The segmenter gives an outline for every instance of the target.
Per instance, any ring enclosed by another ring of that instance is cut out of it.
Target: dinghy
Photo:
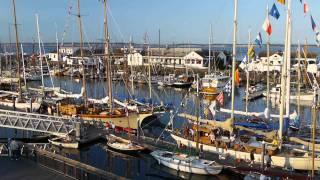
[[[200,159],[194,156],[189,156],[185,154],[174,153],[166,151],[156,150],[151,153],[151,154],[158,162],[158,163],[175,170],[189,173],[205,175],[215,175],[219,174],[222,170],[223,166],[219,164],[214,161],[204,160],[205,159]]]
[[[57,137],[56,138],[48,139],[49,143],[53,145],[65,148],[73,149],[77,149],[79,146],[79,142],[74,141],[65,139],[66,138]]]
[[[108,140],[107,145],[108,147],[117,151],[123,152],[126,153],[135,153],[140,152],[145,150],[145,148],[136,143],[132,142],[132,141],[121,138],[111,134],[107,137]]]

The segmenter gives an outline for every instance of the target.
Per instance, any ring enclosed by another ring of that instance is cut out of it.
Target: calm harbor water
[[[104,143],[100,143],[78,150],[67,152],[67,156],[68,156],[96,167],[131,179],[175,179],[179,178],[200,179],[227,179],[234,178],[234,176],[227,173],[223,173],[218,176],[198,176],[180,173],[158,165],[156,161],[152,159],[149,155],[144,154],[138,157],[134,157],[112,152],[105,149]],[[166,104],[172,104],[173,107],[180,112],[184,112],[194,114],[196,109],[195,103],[197,99],[196,94],[185,89],[165,88],[154,85],[152,88],[152,93],[153,101],[160,103],[161,100]],[[88,95],[89,97],[100,98],[105,97],[107,85],[106,81],[90,80],[87,83]],[[54,78],[53,81],[55,87],[60,87],[65,90],[79,93],[82,85],[81,82],[65,77],[63,78]],[[123,82],[113,82],[113,92],[115,97],[119,99],[124,99],[129,96],[128,90]],[[241,100],[244,94],[244,87],[239,87],[236,91],[235,109],[240,110],[245,110],[245,101]],[[147,85],[135,85],[134,90],[134,94],[137,99],[149,97],[149,90]],[[249,111],[263,111],[266,105],[265,98],[261,98],[249,103]],[[303,125],[309,125],[311,118],[311,110],[310,106],[301,106],[301,117]],[[3,138],[15,136],[15,130],[3,129],[0,130],[0,137]],[[202,118],[204,115],[203,111],[207,108],[211,101],[201,97],[200,98],[200,107]],[[169,119],[169,113],[160,116],[160,120],[162,124],[166,125]],[[174,128],[180,128],[185,122],[184,120],[177,118],[174,123]],[[30,136],[31,132],[16,131],[17,133],[16,137],[25,137]],[[278,114],[278,103],[272,103],[271,113]],[[159,127],[152,127],[152,132],[159,135],[163,130]],[[231,104],[230,98],[226,96],[225,99],[225,108],[229,108]],[[223,115],[219,112],[216,118],[223,119],[229,117],[229,115]],[[35,87],[39,86],[42,82],[30,82],[29,85]],[[51,82],[49,78],[45,78],[45,86],[51,86]],[[292,111],[296,109],[296,105],[292,104],[291,109]],[[212,118],[210,114],[209,114],[208,118]]]

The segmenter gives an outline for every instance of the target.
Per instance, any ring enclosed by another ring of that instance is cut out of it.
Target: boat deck
[[[249,94],[248,99],[250,101],[263,97],[263,91],[256,91],[258,92],[251,93]],[[245,97],[244,95],[243,100],[246,100],[246,96]]]

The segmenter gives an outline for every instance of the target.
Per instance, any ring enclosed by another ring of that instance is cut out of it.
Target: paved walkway
[[[20,159],[22,160],[10,160],[10,158],[6,157],[0,157],[0,172],[1,180],[32,180],[70,180],[70,179],[64,176],[49,170],[41,166],[30,160]]]

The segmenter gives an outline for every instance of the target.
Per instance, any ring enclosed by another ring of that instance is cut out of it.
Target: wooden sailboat
[[[114,102],[116,101],[113,96],[112,89],[111,67],[111,63],[109,49],[109,35],[108,31],[107,10],[107,0],[103,1],[104,5],[104,29],[105,51],[104,57],[105,61],[106,73],[108,89],[108,95],[104,98],[99,100],[87,98],[86,87],[86,80],[84,76],[82,80],[83,84],[81,94],[75,95],[66,96],[79,97],[79,99],[82,103],[76,103],[72,104],[68,103],[64,103],[59,106],[59,111],[62,115],[71,116],[75,116],[85,120],[91,120],[100,121],[107,124],[112,124],[117,127],[125,129],[127,128],[136,130],[138,128],[138,124],[142,122],[145,118],[153,114],[148,113],[144,114],[139,114],[135,111],[131,111],[126,107],[114,107]],[[82,31],[82,27],[80,11],[80,0],[78,0],[78,17],[80,36],[80,52],[84,51],[83,50]],[[97,107],[92,104],[88,102],[96,102],[101,103],[101,106]],[[81,53],[81,57],[83,60],[83,53]],[[83,72],[84,74],[85,67],[83,67]],[[104,106],[108,103],[108,107]]]
[[[283,142],[282,138],[283,134],[283,119],[286,115],[284,110],[285,104],[284,94],[291,95],[289,90],[284,88],[286,86],[290,89],[290,86],[287,86],[285,81],[286,77],[285,75],[282,80],[283,93],[280,110],[279,130],[278,133],[274,132],[260,132],[266,137],[265,142],[267,153],[271,155],[273,166],[284,168],[290,168],[296,170],[305,170],[320,169],[320,159],[313,156],[311,157],[308,152],[293,149],[290,147],[282,146]],[[228,146],[230,139],[222,138],[212,143],[208,140],[208,136],[205,135],[205,131],[198,128],[197,135],[196,139],[200,138],[200,142],[183,136],[180,134],[171,134],[172,138],[179,144],[194,148],[201,146],[203,150],[208,152],[243,160],[250,161],[250,155],[252,152],[256,163],[263,163],[263,157],[260,153],[263,142],[254,140],[251,138],[245,140],[240,137],[236,138],[232,146]],[[283,60],[285,65],[290,58],[290,40],[291,26],[289,23],[291,23],[291,0],[288,1],[287,27],[286,40],[286,58]],[[232,78],[232,105],[230,123],[232,124],[217,123],[212,126],[223,128],[222,129],[229,131],[230,135],[233,131],[234,111],[234,78]],[[234,36],[233,43],[233,76],[234,74],[236,46],[237,18],[237,0],[235,0]],[[208,123],[203,125],[208,129]],[[256,130],[251,132],[257,134]],[[272,140],[271,142],[267,140],[268,138]],[[286,68],[283,72],[287,72]],[[311,162],[310,159],[314,159]],[[288,116],[287,112],[286,116]]]
[[[107,136],[108,141],[107,144],[108,147],[117,151],[123,152],[126,153],[135,153],[144,151],[145,149],[144,147],[138,144],[133,142],[134,141],[127,140],[120,137],[116,136],[112,134],[111,134]]]
[[[214,175],[218,174],[222,171],[223,167],[223,166],[219,164],[214,161],[211,161],[203,159],[199,159],[199,157],[193,156],[189,156],[186,154],[178,153],[174,153],[167,151],[156,150],[151,153],[152,156],[158,161],[159,165],[161,164],[172,169],[189,173],[205,175]],[[199,100],[199,86],[197,86],[197,117],[196,119],[197,124],[195,130],[197,132],[195,137],[196,141],[196,149],[199,150],[199,131],[200,127],[199,126],[199,109],[198,107],[200,107]],[[197,77],[197,85],[199,80],[198,75]],[[171,124],[171,125],[173,129],[173,124]]]
[[[34,112],[39,110],[41,103],[41,99],[37,98],[34,99],[30,98],[30,94],[28,93],[23,93],[22,90],[21,74],[21,68],[20,66],[21,64],[19,40],[17,25],[16,11],[15,0],[12,0],[13,6],[13,14],[15,30],[16,40],[16,48],[17,52],[16,53],[17,67],[18,87],[18,92],[2,91],[2,93],[0,99],[0,106],[11,110],[28,111]],[[23,57],[23,52],[22,55]]]

